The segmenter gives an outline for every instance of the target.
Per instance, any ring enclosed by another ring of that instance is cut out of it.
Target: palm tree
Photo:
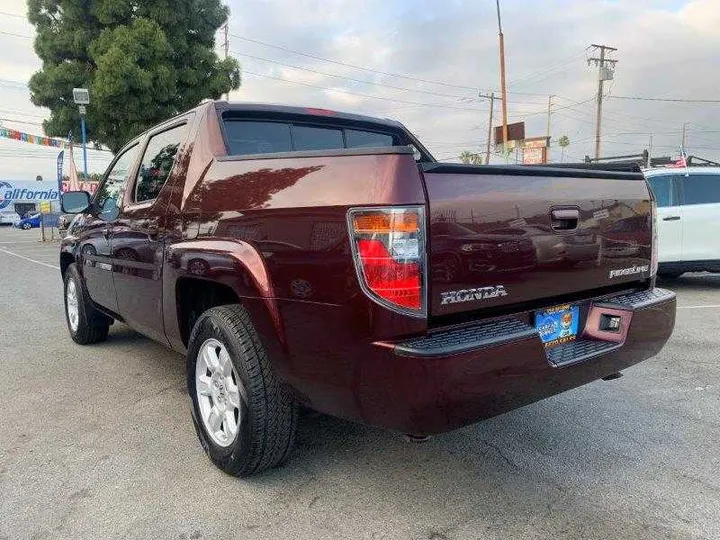
[[[561,162],[564,162],[565,148],[570,145],[570,141],[567,135],[564,135],[559,138],[558,143],[558,144],[561,148]]]
[[[470,164],[477,165],[482,164],[482,159],[480,155],[476,153],[473,153],[467,150],[464,150],[459,157],[463,164]]]
[[[465,150],[463,151],[462,151],[459,157],[459,158],[463,164],[470,164],[472,159],[472,154],[469,150]]]

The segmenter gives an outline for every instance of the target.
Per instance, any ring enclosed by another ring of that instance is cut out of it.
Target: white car
[[[720,167],[689,167],[681,168],[656,169],[645,171],[645,175],[657,200],[658,207],[659,241],[659,275],[670,278],[679,277],[682,273],[699,271],[720,272]]]

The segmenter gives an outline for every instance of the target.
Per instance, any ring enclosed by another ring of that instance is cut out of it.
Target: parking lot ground
[[[220,473],[203,454],[193,429],[184,378],[184,358],[115,323],[107,343],[82,348],[70,341],[64,321],[56,245],[36,242],[39,233],[0,229],[0,538],[56,538],[429,539],[659,539],[720,539],[720,275],[688,275],[664,285],[677,291],[679,307],[675,334],[660,356],[627,370],[624,377],[611,382],[598,382],[420,444],[407,443],[401,436],[319,415],[302,417],[295,451],[285,467],[245,481]]]

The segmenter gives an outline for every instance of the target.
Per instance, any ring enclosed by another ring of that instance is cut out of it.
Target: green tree
[[[35,50],[43,64],[42,70],[32,76],[29,85],[33,104],[50,108],[51,117],[42,124],[48,136],[65,136],[72,131],[75,140],[79,140],[79,114],[72,98],[72,87],[89,88],[91,103],[87,110],[88,140],[116,151],[128,140],[155,124],[195,106],[205,98],[217,98],[240,85],[240,68],[235,58],[220,60],[214,51],[216,30],[227,20],[229,11],[219,0],[28,0],[28,18],[36,28]]]
[[[568,145],[569,147],[570,141],[567,135],[562,135],[558,140],[558,144],[561,148],[561,162],[564,162],[565,150],[565,149]]]
[[[476,153],[473,153],[467,150],[464,150],[459,157],[462,163],[467,164],[473,164],[475,165],[482,164],[482,160],[480,155]]]

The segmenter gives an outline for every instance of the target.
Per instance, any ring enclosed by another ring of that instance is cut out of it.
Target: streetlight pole
[[[83,105],[79,105],[79,109],[81,120],[81,132],[82,136],[83,156],[83,170],[86,180],[88,176],[87,161],[86,134],[86,107]]]
[[[76,105],[77,103],[81,121],[81,131],[83,150],[83,171],[86,179],[88,177],[87,166],[86,128],[86,106],[90,104],[89,91],[85,88],[73,88],[73,99]]]

